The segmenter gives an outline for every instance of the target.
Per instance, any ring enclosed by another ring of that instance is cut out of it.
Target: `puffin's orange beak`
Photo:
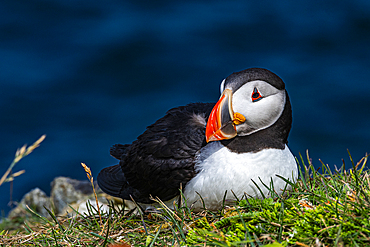
[[[239,113],[234,113],[232,107],[232,91],[229,89],[225,89],[221,96],[219,100],[214,107],[211,112],[206,126],[206,141],[208,142],[234,138],[237,134],[235,125],[240,124],[246,121],[245,117]]]

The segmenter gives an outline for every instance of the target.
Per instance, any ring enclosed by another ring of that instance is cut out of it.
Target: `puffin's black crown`
[[[285,89],[285,85],[282,79],[274,73],[266,69],[260,68],[251,68],[238,72],[233,73],[225,79],[225,88],[227,86],[232,88],[234,92],[240,88],[241,86],[250,81],[258,80],[262,80],[267,82],[276,88],[280,90]]]

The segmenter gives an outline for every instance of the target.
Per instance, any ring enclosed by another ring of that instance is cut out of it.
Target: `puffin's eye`
[[[257,88],[254,88],[251,98],[252,98],[252,102],[255,102],[260,100],[261,98],[262,100],[262,96],[259,92]]]

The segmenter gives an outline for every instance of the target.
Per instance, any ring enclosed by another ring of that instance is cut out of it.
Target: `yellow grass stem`
[[[100,224],[102,224],[102,221],[101,214],[98,202],[98,200],[94,185],[93,180],[93,178],[90,168],[83,163],[80,164],[83,166],[83,167],[87,175],[87,176],[91,183],[93,190],[93,191],[96,201],[97,208],[100,220]]]

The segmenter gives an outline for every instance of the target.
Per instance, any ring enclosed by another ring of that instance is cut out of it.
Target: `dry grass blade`
[[[45,139],[46,135],[42,135],[39,139],[30,146],[27,148],[26,149],[26,145],[16,151],[15,157],[13,161],[9,167],[0,180],[0,187],[7,179],[9,174],[15,165],[17,163],[23,158],[28,155],[35,149],[39,146],[41,142]],[[20,175],[19,172],[18,173],[14,173],[19,175]],[[13,173],[13,176],[11,177],[15,177]],[[10,181],[12,180],[7,180]]]
[[[87,176],[91,183],[92,187],[96,202],[98,212],[100,221],[100,224],[102,224],[102,219],[99,205],[97,196],[94,185],[93,178],[91,171],[91,169],[83,163],[80,164],[83,166],[83,167],[87,175]]]
[[[14,180],[14,178],[19,176],[25,173],[25,170],[20,170],[22,171],[19,171],[15,173],[11,174],[11,176],[7,178],[6,178],[4,182],[10,182]]]

